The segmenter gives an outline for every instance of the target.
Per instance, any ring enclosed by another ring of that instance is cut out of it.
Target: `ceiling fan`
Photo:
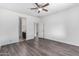
[[[41,4],[37,3],[33,3],[37,6],[33,8],[29,8],[32,10],[37,10],[39,14],[42,10],[43,11],[48,12],[48,10],[44,8],[46,7],[50,4],[48,3]]]

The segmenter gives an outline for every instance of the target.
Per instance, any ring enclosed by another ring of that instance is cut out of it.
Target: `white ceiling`
[[[46,7],[47,10],[48,8],[48,12],[41,11],[38,15],[37,10],[30,10],[29,8],[35,7],[37,6],[33,3],[0,3],[0,8],[3,8],[13,11],[26,14],[34,16],[39,16],[37,17],[41,16],[45,16],[53,13],[61,10],[73,7],[73,6],[77,4],[71,3],[50,3],[49,6]]]

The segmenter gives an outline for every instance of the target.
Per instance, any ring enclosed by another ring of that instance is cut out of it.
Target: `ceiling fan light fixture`
[[[37,9],[40,11],[42,11],[42,8]]]
[[[38,14],[39,13],[42,11],[48,12],[48,10],[43,8],[47,7],[49,4],[50,3],[45,3],[44,5],[37,3],[35,3],[36,7],[32,8],[29,9],[33,10],[37,10]]]

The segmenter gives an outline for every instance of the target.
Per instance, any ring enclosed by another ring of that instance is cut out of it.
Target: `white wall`
[[[45,25],[44,29],[45,33],[44,34],[45,38],[48,38],[49,39],[58,41],[70,44],[79,46],[79,6],[76,7],[62,11],[55,14],[40,18],[44,24]],[[41,33],[40,37],[42,35]]]
[[[38,22],[40,20],[36,17],[31,16],[24,14],[22,14],[11,11],[4,9],[0,9],[0,46],[8,44],[13,43],[19,42],[19,17],[26,17],[26,23],[27,21],[26,25],[27,35],[27,39],[25,40],[32,39],[34,36],[34,28],[33,30],[34,26],[33,23],[36,22]]]
[[[0,10],[0,45],[10,44],[11,43],[18,42],[19,41],[18,32],[18,17],[12,13],[12,12],[1,9]]]
[[[38,33],[40,38],[44,38],[44,34],[43,29],[44,31],[44,25],[42,19],[40,19],[38,26],[39,30],[38,28]]]
[[[26,24],[27,28],[26,26],[27,30],[27,40],[35,38],[34,37],[34,23],[39,23],[39,18],[34,17],[30,16],[29,16],[27,20],[27,26]]]

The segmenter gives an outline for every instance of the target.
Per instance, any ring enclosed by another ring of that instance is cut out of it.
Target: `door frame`
[[[24,40],[23,41],[22,30],[22,19],[25,19],[26,21],[27,23],[27,21],[26,17],[19,17],[19,42],[24,41],[27,39],[27,34],[26,35],[26,39]],[[26,24],[25,29],[27,26]],[[27,28],[26,31],[27,32]]]

